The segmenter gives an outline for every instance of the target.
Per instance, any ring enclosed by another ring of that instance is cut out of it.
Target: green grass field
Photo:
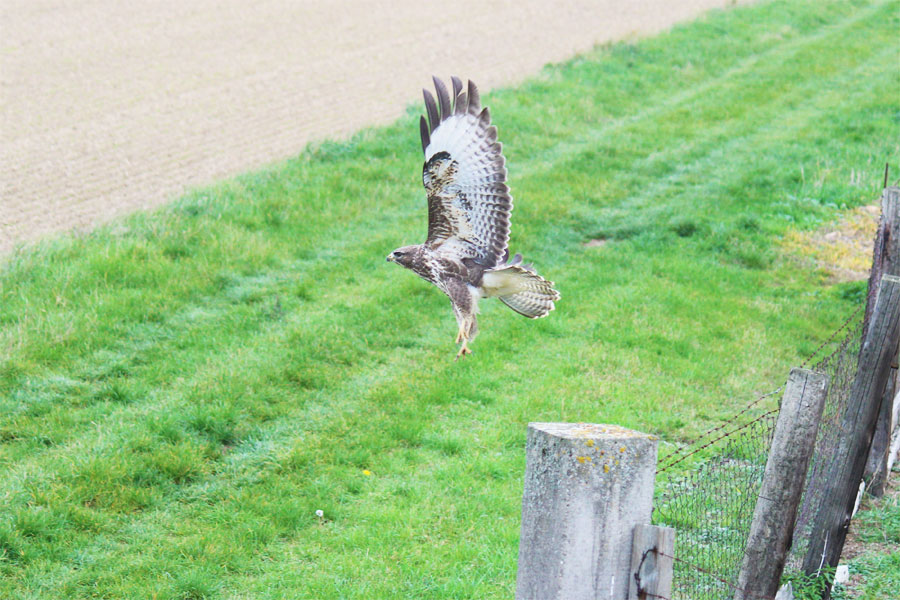
[[[608,47],[543,71],[521,87],[485,95],[508,159],[515,208],[510,245],[558,285],[563,298],[548,319],[528,321],[492,301],[484,302],[473,356],[454,363],[456,326],[447,299],[431,286],[383,259],[396,246],[423,241],[426,226],[416,108],[392,127],[362,132],[346,143],[323,143],[282,164],[195,192],[156,213],[132,217],[87,235],[51,240],[4,257],[0,282],[0,598],[507,599],[514,595],[526,422],[556,420],[616,423],[674,441],[689,438],[732,414],[757,393],[773,389],[860,303],[865,283],[832,284],[827,274],[781,249],[786,232],[812,230],[879,195],[885,161],[898,168],[900,131],[899,2],[786,2],[718,12],[653,39]]]

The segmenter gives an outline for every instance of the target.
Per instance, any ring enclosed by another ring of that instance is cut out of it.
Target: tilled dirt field
[[[553,3],[542,0],[429,2],[358,0],[319,2],[308,0],[221,0],[116,2],[112,0],[70,3],[59,0],[3,0],[0,4],[0,125],[0,253],[55,231],[88,228],[122,214],[159,205],[193,187],[293,155],[314,139],[341,138],[364,126],[390,122],[415,100],[434,74],[472,78],[484,90],[522,80],[548,62],[559,61],[604,42],[653,33],[715,7],[732,5],[734,0],[571,0]]]

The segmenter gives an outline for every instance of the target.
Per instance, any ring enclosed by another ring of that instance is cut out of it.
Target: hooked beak
[[[386,257],[386,261],[389,262],[393,262],[393,256],[394,255],[390,254]]]

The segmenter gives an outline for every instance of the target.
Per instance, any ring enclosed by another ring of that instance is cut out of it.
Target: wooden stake
[[[816,436],[825,402],[828,380],[826,375],[803,369],[792,369],[786,384],[761,487],[757,501],[740,572],[735,600],[749,600],[774,597],[777,592],[792,538],[798,508],[802,495],[809,463],[815,446]]]

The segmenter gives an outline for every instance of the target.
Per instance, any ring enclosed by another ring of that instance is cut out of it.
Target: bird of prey
[[[553,283],[539,276],[530,264],[524,264],[519,253],[509,260],[508,242],[513,201],[506,183],[505,159],[487,108],[481,108],[478,90],[470,80],[464,90],[461,80],[452,76],[452,97],[443,81],[433,77],[437,99],[427,90],[423,90],[427,116],[420,119],[421,142],[424,154],[423,179],[428,204],[428,233],[424,244],[400,247],[387,256],[387,261],[399,264],[435,285],[450,298],[458,326],[456,341],[460,345],[456,359],[471,352],[468,346],[477,333],[476,317],[479,300],[484,297],[495,297],[516,312],[531,319],[547,316],[560,296]]]

